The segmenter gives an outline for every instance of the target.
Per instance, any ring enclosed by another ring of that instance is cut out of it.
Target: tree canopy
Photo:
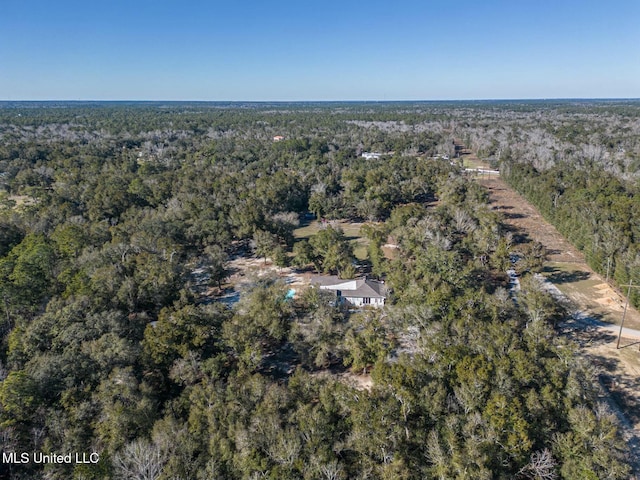
[[[17,478],[281,479],[554,478],[629,478],[627,452],[613,415],[600,401],[593,370],[577,353],[576,346],[554,329],[566,312],[530,278],[546,254],[537,244],[521,248],[522,291],[514,302],[505,271],[515,247],[483,188],[466,177],[451,153],[457,137],[502,165],[506,178],[540,206],[597,265],[610,258],[618,282],[637,278],[637,184],[632,181],[640,143],[633,127],[619,132],[606,127],[606,119],[637,127],[637,104],[591,105],[606,153],[586,146],[595,135],[582,120],[583,107],[563,104],[230,104],[31,104],[9,103],[0,105],[0,427],[3,452],[100,452],[98,465],[48,464],[3,465],[1,475]],[[356,275],[352,246],[344,232],[329,225],[306,240],[295,239],[294,230],[308,216],[365,223],[362,232],[369,242],[365,268],[384,281],[391,293],[384,308],[353,311],[336,306],[327,292],[307,288],[291,298],[285,281],[267,276],[250,280],[233,306],[201,294],[200,287],[220,293],[234,272],[227,261],[233,256],[250,255],[348,277]],[[535,159],[518,158],[521,143],[544,144],[552,135],[555,153],[571,159],[590,157],[580,168],[567,168],[543,148]],[[596,160],[606,160],[608,174],[593,171]],[[397,248],[391,256],[382,248],[390,237]],[[361,156],[366,151],[382,153],[378,159]]]

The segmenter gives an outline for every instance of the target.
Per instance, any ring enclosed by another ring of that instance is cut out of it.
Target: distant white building
[[[383,282],[376,281],[363,278],[347,280],[341,279],[335,276],[317,276],[313,278],[311,283],[323,290],[329,290],[335,292],[338,303],[348,303],[354,306],[361,307],[369,306],[376,307],[384,307],[387,296],[387,288]]]
[[[381,153],[373,152],[364,152],[361,154],[361,158],[362,157],[369,160],[382,158],[381,157],[382,155]]]

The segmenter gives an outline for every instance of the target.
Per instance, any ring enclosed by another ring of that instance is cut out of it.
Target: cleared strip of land
[[[489,189],[492,207],[504,214],[504,222],[512,231],[516,239],[539,241],[549,250],[549,258],[543,275],[571,302],[574,309],[582,313],[572,322],[570,334],[577,339],[586,357],[598,368],[599,378],[605,400],[619,417],[632,453],[636,472],[640,472],[640,352],[639,348],[640,314],[630,306],[627,311],[621,345],[617,349],[617,335],[625,302],[625,297],[587,265],[583,255],[574,247],[550,224],[540,214],[531,204],[499,178],[478,178],[480,182]]]
[[[489,180],[478,180],[489,189],[492,207],[504,214],[504,222],[512,231],[515,237],[524,240],[538,241],[544,245],[549,253],[544,274],[558,289],[574,302],[576,307],[605,322],[619,325],[625,302],[625,297],[588,266],[582,254],[566,240],[550,223],[546,221],[533,205],[512,189],[501,179],[496,178]],[[640,314],[634,308],[629,308],[626,316],[625,327],[640,330]]]

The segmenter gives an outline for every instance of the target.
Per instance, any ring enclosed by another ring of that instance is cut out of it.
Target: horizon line
[[[76,103],[85,102],[93,103],[124,102],[155,103],[159,102],[182,103],[406,103],[413,102],[417,103],[428,102],[480,102],[513,101],[635,101],[639,101],[640,97],[524,97],[520,98],[474,98],[452,99],[332,99],[317,100],[317,99],[280,100],[228,100],[222,99],[214,100],[192,99],[17,99],[0,99],[0,103],[21,103],[54,102]]]

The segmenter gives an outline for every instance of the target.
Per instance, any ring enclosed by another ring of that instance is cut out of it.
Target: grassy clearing
[[[491,168],[488,162],[483,160],[478,159],[475,155],[467,155],[462,158],[463,168],[483,168],[487,169]]]
[[[355,222],[340,221],[330,221],[329,224],[334,228],[341,228],[348,240],[352,243],[354,250],[354,254],[357,259],[362,260],[367,259],[367,248],[369,244],[369,240],[360,233],[360,229],[363,224]],[[308,239],[319,232],[323,227],[321,222],[315,220],[304,224],[294,231],[294,237],[298,240]]]
[[[359,260],[364,260],[367,258],[367,254],[368,240],[364,239],[363,238],[364,242],[356,241],[351,241],[354,245],[354,256]]]
[[[300,240],[304,239],[308,239],[320,231],[322,227],[320,222],[314,220],[308,224],[304,224],[298,228],[294,230],[293,234],[295,238]]]

